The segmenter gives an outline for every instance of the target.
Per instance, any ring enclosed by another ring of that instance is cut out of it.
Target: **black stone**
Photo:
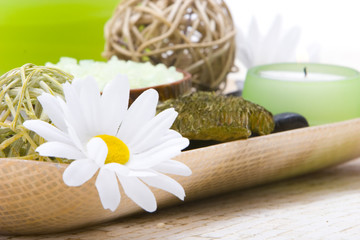
[[[185,149],[183,150],[189,150],[205,147],[218,144],[222,143],[214,140],[190,140],[190,142],[189,146]]]
[[[242,90],[235,90],[237,91],[230,92],[225,95],[227,96],[232,96],[241,97],[242,95]]]
[[[308,127],[309,125],[305,117],[301,115],[296,113],[287,112],[285,113],[278,114],[274,116],[275,128],[273,132],[279,132],[296,129],[299,128]]]

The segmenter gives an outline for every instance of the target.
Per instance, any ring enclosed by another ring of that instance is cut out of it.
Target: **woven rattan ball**
[[[50,123],[48,116],[44,113],[41,105],[37,98],[40,95],[45,92],[57,96],[63,97],[62,83],[73,80],[73,76],[58,69],[40,66],[36,66],[32,64],[27,64],[23,66],[10,71],[0,77],[0,84],[1,88],[0,99],[0,157],[10,157],[47,161],[63,161],[60,159],[51,159],[47,157],[41,157],[34,151],[38,146],[44,142],[44,139],[26,129],[23,125],[24,120],[36,119],[40,119]]]
[[[122,59],[136,61],[150,61],[154,64],[163,63],[168,66],[175,66],[192,74],[193,86],[200,90],[219,90],[225,86],[226,77],[234,65],[235,42],[235,31],[231,15],[223,0],[122,0],[111,19],[106,23],[105,30],[106,45],[103,56],[108,59],[114,55]]]

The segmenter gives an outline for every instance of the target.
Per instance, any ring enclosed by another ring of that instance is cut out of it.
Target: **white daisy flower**
[[[45,93],[38,98],[43,108],[55,126],[39,120],[29,120],[24,123],[25,127],[35,132],[48,141],[35,149],[40,155],[71,159],[75,159],[66,169],[63,174],[63,181],[69,186],[80,186],[89,180],[100,170],[95,183],[103,207],[112,211],[116,210],[120,202],[119,181],[126,195],[142,208],[150,212],[155,211],[157,207],[155,197],[147,185],[170,192],[182,200],[186,197],[184,190],[180,184],[162,173],[176,174],[186,176],[191,175],[191,170],[184,164],[171,159],[180,153],[182,149],[188,146],[189,141],[173,130],[169,129],[177,116],[177,112],[172,108],[164,111],[155,116],[158,99],[158,93],[152,89],[145,91],[128,109],[129,89],[129,81],[123,77],[119,76],[106,85],[101,95],[95,80],[91,77],[74,80],[72,84],[66,82],[63,86],[65,101],[58,97]]]

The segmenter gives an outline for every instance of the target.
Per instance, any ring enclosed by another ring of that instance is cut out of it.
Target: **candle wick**
[[[307,69],[308,68],[304,67],[304,74],[306,78],[307,76],[308,72],[307,74]]]

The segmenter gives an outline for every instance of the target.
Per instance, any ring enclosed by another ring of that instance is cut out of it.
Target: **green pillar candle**
[[[286,112],[294,112],[303,115],[308,121],[310,125],[318,125],[346,120],[360,117],[360,73],[353,69],[340,66],[309,63],[284,63],[259,66],[249,69],[244,85],[243,96],[246,99],[263,106],[274,114]]]
[[[0,75],[14,68],[19,67],[26,63],[30,62],[38,65],[42,65],[46,62],[58,62],[61,56],[67,56],[79,59],[89,59],[102,60],[101,53],[103,52],[105,43],[104,34],[104,26],[107,20],[110,19],[116,7],[120,0],[15,0],[0,0]]]

